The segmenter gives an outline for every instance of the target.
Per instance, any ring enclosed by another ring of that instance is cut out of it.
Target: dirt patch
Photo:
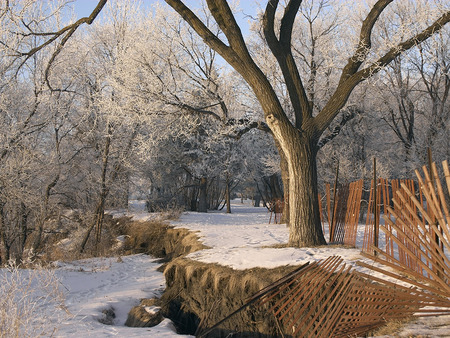
[[[164,272],[166,280],[166,290],[161,300],[164,316],[171,318],[176,324],[181,333],[194,335],[201,321],[203,332],[245,304],[247,299],[262,289],[295,269],[293,266],[270,269],[257,268],[245,270],[236,270],[216,264],[207,264],[184,258],[179,258],[169,263]],[[249,306],[226,321],[209,333],[207,337],[226,337],[230,335],[241,337],[276,337],[280,335],[274,316],[263,307]]]

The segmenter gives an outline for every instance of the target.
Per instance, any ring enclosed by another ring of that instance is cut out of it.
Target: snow
[[[289,232],[287,227],[282,224],[268,224],[270,215],[265,208],[255,208],[247,204],[234,203],[232,207],[232,214],[226,214],[222,212],[209,212],[208,214],[190,213],[183,214],[179,221],[171,223],[176,227],[186,228],[194,232],[198,232],[201,240],[205,245],[212,248],[190,254],[187,257],[207,263],[216,263],[229,266],[235,269],[246,269],[258,267],[272,268],[285,265],[299,265],[309,261],[322,259],[334,255],[340,255],[350,262],[360,255],[358,249],[345,249],[341,247],[295,248],[275,248],[288,242]]]
[[[162,274],[156,271],[159,265],[153,258],[145,255],[133,255],[119,258],[101,258],[82,260],[67,263],[55,262],[55,274],[59,279],[62,287],[65,291],[65,305],[69,314],[66,320],[61,322],[55,335],[57,337],[109,337],[113,336],[124,337],[140,337],[144,335],[158,337],[180,337],[176,333],[172,323],[168,320],[163,321],[160,325],[152,328],[130,328],[124,326],[129,310],[139,303],[140,299],[145,298],[159,297],[164,289],[165,282]],[[112,310],[115,315],[110,326],[103,324],[106,310]]]
[[[57,336],[64,337],[105,337],[116,336],[139,337],[143,335],[151,335],[161,337],[170,337],[179,336],[174,331],[173,327],[168,319],[154,328],[130,328],[124,326],[129,310],[134,306],[138,305],[142,298],[160,297],[164,289],[165,281],[162,274],[156,271],[159,264],[151,257],[144,255],[134,255],[119,258],[112,258],[90,259],[66,263],[57,263],[57,274],[63,286],[67,289],[66,302],[66,308],[75,316],[63,324],[58,331]],[[101,312],[110,309],[114,312],[113,325],[106,325],[100,322],[105,315]]]
[[[55,273],[65,294],[65,308],[68,314],[58,325],[57,331],[52,335],[58,337],[143,337],[179,337],[183,336],[176,333],[173,324],[167,319],[153,328],[129,328],[124,325],[129,310],[143,298],[159,297],[164,290],[165,282],[162,273],[157,271],[159,263],[151,257],[144,255],[131,255],[133,256],[81,260],[72,262],[55,262]],[[238,269],[247,269],[255,267],[271,268],[286,265],[297,265],[310,261],[327,258],[332,255],[339,255],[349,264],[355,267],[355,260],[362,260],[374,264],[360,256],[360,250],[335,246],[312,248],[281,248],[288,241],[288,230],[285,225],[269,224],[269,214],[266,209],[250,207],[249,201],[243,204],[238,201],[234,201],[231,214],[220,212],[210,212],[203,214],[190,212],[184,213],[178,221],[171,223],[176,227],[188,229],[197,233],[201,241],[210,248],[192,253],[187,257],[204,262],[222,264]],[[420,320],[406,326],[398,336],[422,335],[431,336],[445,336],[444,332],[450,332],[450,317],[439,317]],[[155,216],[145,213],[138,204],[128,215],[140,220],[145,220]],[[358,230],[357,241],[361,244],[364,228],[362,224]],[[115,318],[105,318],[108,311],[115,313]],[[7,271],[0,269],[0,280]],[[147,311],[158,311],[156,307],[148,307]],[[102,323],[109,320],[111,325]]]

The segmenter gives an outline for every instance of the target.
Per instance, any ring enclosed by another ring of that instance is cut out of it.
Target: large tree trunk
[[[254,207],[260,207],[261,197],[260,193],[258,192],[257,192],[254,197],[254,204],[253,202]]]
[[[289,225],[289,173],[288,164],[285,156],[282,150],[280,149],[279,148],[280,158],[280,165],[281,175],[283,186],[283,195],[284,193],[283,200],[284,200],[283,211],[282,215],[281,222],[282,223]]]
[[[325,245],[326,243],[323,233],[320,219],[318,197],[316,156],[317,154],[315,147],[309,140],[292,140],[290,149],[290,153],[286,155],[289,173],[289,218],[290,226],[289,245],[296,247],[305,247],[310,246]]]

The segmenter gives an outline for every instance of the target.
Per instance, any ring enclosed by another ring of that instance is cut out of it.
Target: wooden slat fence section
[[[330,243],[337,244],[344,244],[354,246],[356,245],[356,238],[361,202],[363,184],[363,180],[359,180],[348,184],[340,184],[337,189],[336,200],[331,203],[330,194],[330,187],[328,183],[326,187],[327,201],[328,218],[330,226]],[[334,205],[333,216],[330,216],[331,207],[332,203]]]
[[[447,162],[442,163],[446,187],[439,178],[437,167],[433,164],[430,172],[424,167],[422,176],[417,170],[418,187],[410,180],[378,180],[378,201],[373,201],[372,191],[374,186],[372,181],[368,210],[373,210],[375,205],[383,211],[385,224],[378,227],[385,233],[386,241],[384,248],[373,246],[373,216],[367,218],[362,255],[389,269],[361,262],[357,264],[378,274],[377,276],[357,271],[346,265],[341,257],[333,256],[321,261],[306,264],[249,298],[248,303],[220,322],[216,326],[248,305],[265,306],[276,318],[284,335],[294,337],[340,337],[359,336],[386,324],[387,320],[402,319],[414,316],[450,315],[450,259],[447,254],[450,250],[450,214],[449,210],[450,172]],[[330,231],[336,241],[354,241],[356,230],[347,224],[358,223],[359,203],[353,203],[361,200],[362,182],[355,182],[355,187],[341,188],[337,198],[347,203],[336,204],[346,211],[336,213]],[[331,210],[330,188],[328,184],[326,192],[328,219],[331,220]]]
[[[295,337],[305,337],[327,335],[332,329],[337,321],[340,317],[341,311],[345,304],[345,297],[351,288],[351,279],[350,268],[346,268],[341,257],[333,256],[323,261],[312,263],[285,287],[280,290],[273,290],[260,299],[260,305],[270,302],[270,310],[277,318],[287,335],[291,335]]]
[[[450,298],[434,293],[439,289],[430,288],[427,284],[412,279],[414,287],[405,286],[354,270],[343,262],[342,257],[332,256],[324,260],[314,262],[287,277],[281,282],[277,282],[257,293],[257,306],[265,306],[276,318],[284,335],[295,337],[347,337],[357,335],[361,335],[386,324],[387,320],[402,319],[415,315],[433,315],[450,314]],[[409,278],[375,267],[377,273],[382,273],[390,277],[409,282]],[[362,267],[371,268],[370,264],[359,262]]]
[[[373,195],[374,189],[374,180],[371,180],[371,185],[369,195],[369,200],[368,205],[366,222],[363,242],[363,246],[362,250],[367,253],[372,246],[373,241],[373,237],[374,211],[373,213],[374,207],[374,199]]]
[[[415,186],[413,180],[394,180],[391,182],[392,186],[392,209],[390,205],[386,204],[384,218],[387,219],[392,220],[400,217],[396,224],[402,228],[398,231],[392,227],[391,222],[385,221],[385,227],[389,230],[385,232],[386,238],[386,252],[393,256],[394,256],[396,249],[398,252],[398,258],[402,264],[407,264],[411,270],[420,271],[420,267],[415,260],[410,257],[404,249],[404,247],[411,251],[417,253],[416,245],[418,241],[411,243],[408,238],[417,238],[418,232],[420,228],[418,223],[422,223],[410,217],[407,217],[407,213],[398,211],[405,210],[411,210],[413,214],[417,214],[417,210],[405,191],[401,187],[403,185],[407,186],[410,192],[415,196]],[[397,234],[397,238],[393,238],[390,234],[394,232]],[[401,241],[404,245],[397,245],[396,241]],[[395,196],[401,196],[401,198],[395,199]],[[395,210],[394,214],[390,210]]]
[[[437,310],[433,310],[434,314],[450,314],[450,300],[443,300],[438,296],[425,292],[421,290],[403,286],[366,274],[354,271],[354,282],[340,320],[330,336],[337,337],[346,337],[354,335],[362,335],[368,331],[379,327],[385,325],[387,320],[403,319],[418,314],[427,313],[426,306],[441,306],[444,308]]]
[[[347,212],[345,222],[345,229],[344,244],[349,245],[356,246],[356,240],[358,223],[359,219],[361,202],[363,189],[363,180],[359,180],[350,184],[350,197],[347,202]]]
[[[330,243],[343,243],[343,237],[345,233],[345,222],[344,224],[346,214],[347,200],[349,196],[349,184],[340,184],[337,189],[336,199],[333,203],[334,205],[334,209],[333,213],[331,230]]]
[[[374,182],[372,179],[371,184],[367,215],[362,250],[365,252],[374,251],[373,246],[374,241],[373,236],[375,219],[374,218],[375,211],[374,204],[377,206],[377,214],[382,218],[386,217],[391,218],[390,208],[392,203],[392,199],[401,189],[401,184],[406,184],[414,193],[415,185],[414,180],[393,180],[389,181],[380,177],[377,181],[377,202],[374,201]],[[402,249],[395,247],[390,237],[390,232],[385,234],[385,251],[390,253],[397,252],[401,261],[407,259]],[[399,203],[397,207],[401,209],[404,207],[403,203]],[[411,201],[407,201],[413,208],[414,206]],[[386,228],[390,228],[390,224],[386,224]],[[415,229],[414,225],[411,229]]]
[[[385,251],[368,246],[367,256],[375,259],[383,264],[396,269],[407,275],[409,279],[417,279],[429,285],[430,292],[437,292],[444,297],[450,297],[450,260],[446,253],[450,252],[450,230],[449,225],[450,219],[448,203],[449,198],[439,177],[436,165],[433,163],[431,168],[433,175],[423,166],[423,177],[419,171],[415,171],[419,184],[421,195],[416,196],[413,185],[409,182],[399,182],[399,188],[395,190],[395,195],[392,200],[394,207],[387,207],[388,212],[384,216],[386,226],[380,226],[380,230],[384,232],[389,242]],[[442,165],[447,186],[450,186],[450,179],[448,162],[444,161]],[[379,257],[373,258],[372,251],[378,252]]]

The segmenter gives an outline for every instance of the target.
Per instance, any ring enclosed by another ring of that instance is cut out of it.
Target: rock
[[[115,309],[111,307],[100,311],[102,312],[102,316],[98,318],[98,321],[103,324],[108,325],[114,325],[114,320],[116,316],[114,310]]]
[[[160,311],[160,307],[156,306],[158,299],[145,299],[141,301],[140,305],[133,307],[130,311],[125,325],[131,327],[152,327],[157,325],[164,319]]]

